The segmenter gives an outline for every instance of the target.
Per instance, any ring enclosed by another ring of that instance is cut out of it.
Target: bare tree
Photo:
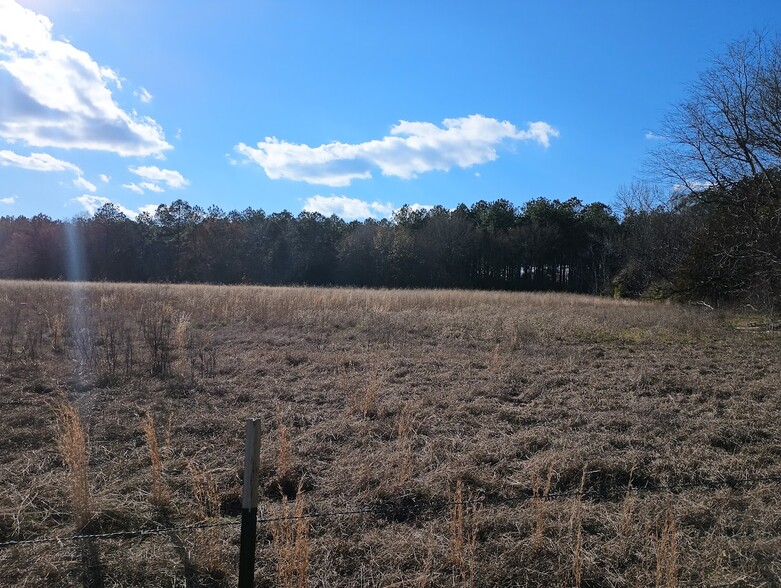
[[[653,162],[659,170],[694,194],[710,186],[728,189],[743,178],[767,174],[768,170],[781,166],[781,46],[777,40],[771,42],[759,32],[728,45],[724,54],[716,58],[691,87],[689,98],[676,107],[665,120],[660,133],[666,140],[653,154]]]

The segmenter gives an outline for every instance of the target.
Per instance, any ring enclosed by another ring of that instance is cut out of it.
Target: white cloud
[[[176,134],[175,133],[175,137],[177,140],[181,140],[183,136],[183,133],[181,128],[178,128]]]
[[[99,178],[103,183],[109,183],[111,177],[105,174],[101,174],[100,173]]]
[[[162,169],[155,166],[141,166],[136,168],[128,168],[131,172],[150,182],[158,183],[165,183],[169,188],[178,189],[186,187],[190,184],[189,180],[185,179],[179,171]]]
[[[148,204],[138,208],[139,214],[144,213],[154,216],[159,206],[158,204]]]
[[[137,193],[138,194],[144,194],[144,190],[140,187],[134,183],[130,183],[128,184],[123,184],[122,187]]]
[[[431,205],[415,203],[407,206],[409,210],[414,212],[424,210],[429,210],[435,207]],[[395,209],[394,212],[396,212],[401,209]]]
[[[91,192],[95,192],[97,188],[94,184],[90,182],[81,176],[78,176],[73,182],[74,186],[87,190]]]
[[[121,90],[121,79],[112,69],[101,66],[87,53],[62,40],[52,38],[52,22],[46,17],[23,7],[13,0],[0,0],[0,89],[4,98],[0,102],[0,137],[38,147],[80,148],[113,152],[123,156],[159,155],[173,146],[166,142],[161,128],[153,119],[124,111],[116,104],[109,83]]]
[[[138,97],[141,102],[146,104],[152,101],[153,97],[147,89],[140,86],[138,90],[134,91],[134,96]]]
[[[395,211],[391,203],[369,202],[345,196],[326,196],[316,195],[307,199],[302,209],[309,212],[318,212],[326,216],[336,215],[346,220],[363,219],[371,217],[376,218],[387,217]]]
[[[11,197],[0,198],[0,203],[10,205],[10,204],[14,204],[16,202],[17,198],[16,196],[9,196]]]
[[[70,171],[80,176],[82,172],[80,168],[73,164],[56,158],[46,153],[32,153],[28,156],[21,155],[12,151],[6,150],[0,150],[0,166],[12,166],[35,171],[51,172],[62,171]]]
[[[663,140],[667,138],[664,135],[660,135],[655,133],[651,131],[647,131],[644,136],[646,140]]]
[[[96,211],[104,205],[112,202],[111,200],[105,197],[85,194],[70,200],[81,205],[89,215],[93,215]],[[131,219],[135,219],[138,215],[138,212],[129,209],[117,203],[113,203],[124,215]]]
[[[156,184],[151,182],[142,182],[139,184],[140,188],[154,192],[160,193],[165,192],[163,188]]]
[[[390,129],[390,135],[380,139],[357,144],[334,142],[314,147],[282,141],[274,137],[268,137],[254,148],[242,143],[235,146],[234,150],[256,164],[260,165],[271,179],[287,179],[337,187],[349,185],[354,179],[370,179],[374,168],[379,168],[383,175],[409,179],[431,170],[448,171],[454,167],[465,168],[495,160],[498,156],[496,148],[505,141],[534,141],[547,149],[552,138],[559,136],[559,132],[547,123],[541,121],[529,123],[525,130],[518,129],[512,123],[478,115],[459,118],[445,119],[440,127],[432,123],[401,121]]]
[[[95,185],[84,178],[81,170],[78,166],[56,158],[46,153],[32,153],[28,156],[21,155],[12,151],[6,150],[0,150],[0,166],[12,166],[33,171],[48,172],[55,172],[66,171],[74,173],[76,176],[73,182],[74,186],[93,192],[96,190]]]

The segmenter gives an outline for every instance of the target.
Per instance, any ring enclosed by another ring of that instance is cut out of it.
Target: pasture
[[[264,497],[259,530],[256,577],[258,586],[781,586],[781,340],[776,333],[750,327],[753,317],[687,306],[532,293],[2,282],[0,291],[0,542],[121,532],[236,520],[241,494],[245,418],[263,418],[261,485]],[[230,586],[236,583],[238,527],[229,524],[165,533],[0,546],[0,584],[20,586]],[[297,509],[298,514],[344,513],[279,521]]]

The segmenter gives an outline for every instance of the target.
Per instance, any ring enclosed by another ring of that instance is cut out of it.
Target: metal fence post
[[[254,577],[256,542],[258,495],[258,475],[260,463],[260,448],[261,420],[256,418],[249,418],[246,423],[244,477],[242,499],[242,511],[240,545],[239,576],[239,588],[252,588],[254,584]]]

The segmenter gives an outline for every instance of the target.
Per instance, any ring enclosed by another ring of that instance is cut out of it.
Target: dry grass
[[[194,510],[198,521],[207,521],[221,517],[221,500],[216,481],[208,470],[196,462],[188,462],[187,469],[189,474],[195,506]],[[193,561],[196,566],[212,578],[218,578],[225,575],[225,554],[219,528],[215,527],[207,527],[197,531],[193,537]]]
[[[544,484],[537,480],[534,486],[534,498],[533,502],[535,515],[534,522],[534,534],[533,545],[535,549],[541,549],[544,537],[546,515],[548,508],[548,497],[553,486],[553,480],[555,473],[555,461],[552,461],[548,466],[546,478]]]
[[[309,575],[308,571],[310,554],[309,521],[304,517],[305,509],[304,492],[300,483],[296,492],[293,510],[291,510],[287,496],[281,495],[282,504],[277,520],[271,523],[271,528],[276,565],[276,586],[280,588],[307,588]]]
[[[583,578],[583,508],[582,497],[585,487],[587,476],[587,471],[585,466],[582,473],[577,497],[573,501],[572,513],[570,519],[570,530],[573,535],[573,574],[574,586],[578,588],[581,586]]]
[[[463,492],[463,483],[459,480],[456,485],[449,514],[450,532],[450,558],[454,571],[452,583],[454,586],[459,585],[465,588],[474,588],[478,529],[478,518],[479,506],[477,501],[472,497],[465,499]]]
[[[70,503],[75,525],[77,531],[83,530],[91,520],[93,511],[88,479],[89,462],[87,438],[78,411],[69,401],[63,400],[55,409],[59,429],[57,443],[60,454],[67,468],[68,473],[67,478]]]
[[[151,464],[151,488],[149,498],[150,503],[159,508],[163,508],[169,505],[170,501],[170,496],[163,478],[163,470],[162,459],[156,433],[154,419],[150,412],[143,422],[143,428],[149,449]]]
[[[195,286],[165,286],[8,282],[0,284],[0,401],[0,541],[72,534],[85,526],[106,533],[236,516],[242,481],[244,421],[250,415],[264,420],[260,479],[271,514],[295,510],[296,489],[303,480],[308,511],[329,511],[390,504],[390,509],[355,516],[313,519],[306,531],[306,558],[294,535],[287,545],[289,570],[306,562],[306,577],[312,586],[612,586],[781,586],[779,484],[730,485],[717,489],[685,488],[673,494],[642,491],[648,486],[781,474],[781,393],[781,340],[776,333],[735,329],[751,318],[698,308],[551,294]],[[238,529],[220,526],[174,536],[100,541],[97,561],[107,586],[235,586]],[[72,543],[0,548],[0,585],[85,586],[85,558]],[[273,529],[259,526],[257,585],[274,586],[278,572]],[[463,495],[500,499],[482,509],[473,527],[471,510],[443,512],[418,507],[452,502],[457,479]],[[55,419],[40,406],[59,405],[63,388],[72,402],[70,415]],[[166,510],[154,505],[155,487],[168,493]],[[279,495],[279,480],[286,480],[285,498]]]
[[[677,578],[678,574],[677,570],[678,560],[678,531],[672,508],[671,506],[667,512],[657,540],[657,547],[656,584],[657,588],[676,588],[678,585]]]

